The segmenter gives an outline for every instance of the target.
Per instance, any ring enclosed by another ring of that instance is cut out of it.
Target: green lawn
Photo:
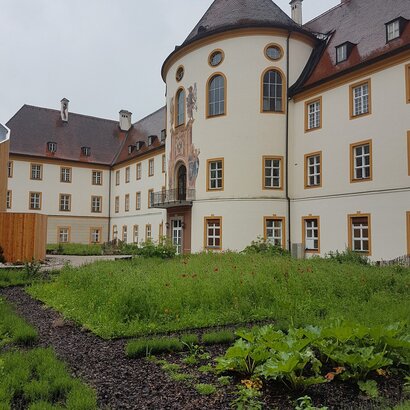
[[[29,280],[25,271],[20,269],[8,270],[2,270],[4,269],[0,270],[0,288],[4,287],[13,286],[24,285],[30,283],[30,278]]]
[[[170,260],[148,259],[139,258],[132,261],[100,262],[77,269],[67,268],[51,283],[38,283],[27,289],[30,294],[63,313],[66,317],[77,321],[104,338],[138,335],[233,323],[249,322],[266,319],[274,319],[279,326],[320,324],[336,318],[359,321],[366,325],[385,324],[400,321],[408,322],[410,317],[410,270],[343,264],[319,259],[302,261],[281,257],[275,258],[263,255],[228,254],[204,254]]]

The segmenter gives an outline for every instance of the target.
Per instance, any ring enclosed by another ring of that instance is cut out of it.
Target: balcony
[[[174,207],[183,206],[192,206],[192,203],[195,199],[195,190],[193,189],[184,190],[178,189],[171,190],[157,192],[152,194],[152,208],[157,208],[166,209]]]

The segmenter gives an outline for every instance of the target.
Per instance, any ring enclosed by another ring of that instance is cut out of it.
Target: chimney
[[[128,111],[124,110],[121,110],[119,113],[119,126],[121,130],[122,131],[126,132],[129,131],[132,125],[132,113]]]
[[[69,100],[65,98],[64,97],[61,101],[61,117],[62,121],[68,123],[68,118],[69,110],[68,112],[69,104]]]
[[[291,6],[291,17],[298,25],[302,25],[303,20],[302,17],[302,1],[304,0],[291,0],[290,4]]]

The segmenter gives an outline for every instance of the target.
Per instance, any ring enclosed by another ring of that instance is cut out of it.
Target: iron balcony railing
[[[152,194],[152,208],[168,208],[176,206],[187,206],[192,205],[192,203],[195,199],[195,189],[189,189],[185,190],[181,189],[173,189],[171,190],[167,190],[156,192]]]

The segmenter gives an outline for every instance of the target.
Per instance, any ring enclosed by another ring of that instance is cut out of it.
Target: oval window
[[[176,81],[178,82],[182,80],[184,76],[184,68],[185,67],[181,66],[177,69],[176,76]]]
[[[266,57],[271,60],[280,60],[278,59],[282,58],[282,49],[277,45],[270,45],[266,47],[265,52]]]
[[[209,64],[213,67],[215,67],[222,63],[224,56],[223,52],[220,50],[214,50],[216,51],[212,52],[209,58]]]

